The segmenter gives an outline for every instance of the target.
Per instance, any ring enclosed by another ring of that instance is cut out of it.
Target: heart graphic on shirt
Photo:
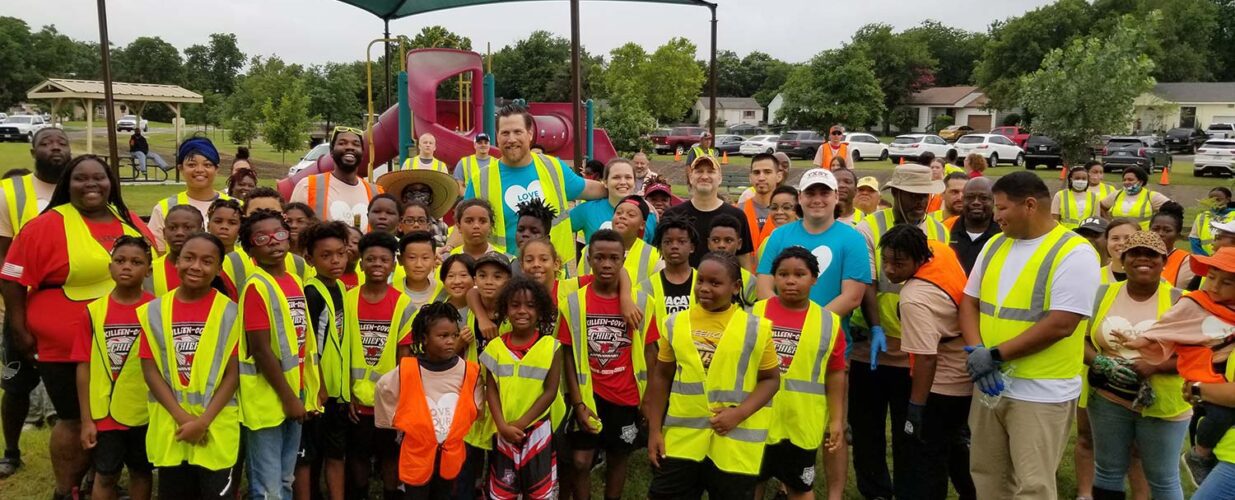
[[[1140,359],[1139,351],[1119,347],[1120,343],[1110,332],[1118,331],[1130,340],[1138,338],[1157,322],[1153,319],[1141,321],[1135,324],[1130,323],[1126,318],[1118,316],[1109,316],[1103,321],[1101,330],[1109,345],[1116,346],[1116,350],[1120,356],[1129,359]]]
[[[600,229],[611,229],[612,227],[612,222],[611,220],[603,222],[600,226]]]
[[[517,211],[519,204],[530,200],[534,198],[543,198],[540,180],[535,180],[526,187],[519,185],[514,185],[507,188],[504,195],[504,203],[513,211]]]
[[[829,268],[833,255],[830,247],[824,245],[820,245],[810,252],[817,258],[819,265],[820,275]]]
[[[1235,327],[1213,316],[1208,316],[1202,321],[1201,328],[1202,333],[1207,337],[1213,339],[1224,339],[1235,333]]]

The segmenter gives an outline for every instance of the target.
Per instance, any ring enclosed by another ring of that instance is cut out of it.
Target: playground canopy
[[[460,7],[498,3],[510,3],[511,0],[339,0],[345,3],[352,5],[367,11],[384,20],[392,20],[423,13]],[[701,0],[623,0],[626,1],[703,6],[709,6],[709,3]],[[584,0],[588,1],[603,1],[601,0]],[[519,1],[530,1],[528,0],[515,0]]]
[[[150,102],[162,102],[175,114],[176,143],[179,144],[181,137],[181,105],[187,103],[203,103],[203,97],[196,93],[175,85],[115,82],[111,82],[115,100],[129,103],[139,120],[145,105]],[[65,99],[80,99],[85,110],[87,127],[86,144],[87,152],[93,153],[93,114],[94,102],[105,100],[105,82],[97,81],[51,78],[33,87],[27,93],[28,99],[48,99],[53,101],[53,111],[59,109]],[[109,123],[108,127],[114,127],[115,123]]]

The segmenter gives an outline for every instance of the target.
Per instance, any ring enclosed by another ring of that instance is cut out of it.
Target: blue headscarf
[[[210,140],[203,137],[195,137],[182,142],[177,152],[176,161],[177,164],[183,164],[184,160],[194,154],[199,154],[217,166],[220,162],[220,157],[218,151]]]

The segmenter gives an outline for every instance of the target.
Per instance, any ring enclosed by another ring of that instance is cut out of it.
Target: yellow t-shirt
[[[728,322],[737,308],[732,306],[723,312],[712,312],[698,306],[691,306],[688,312],[692,329],[692,339],[699,354],[705,370],[710,366],[712,356],[721,340]],[[776,369],[780,362],[771,338],[769,336],[759,363],[759,370],[765,370]],[[657,360],[664,362],[676,362],[676,356],[669,342],[667,334],[662,334],[658,340],[658,351]]]

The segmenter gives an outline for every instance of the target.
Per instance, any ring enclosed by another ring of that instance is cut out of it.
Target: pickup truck
[[[993,128],[990,133],[1004,136],[1023,149],[1025,149],[1027,140],[1028,140],[1031,134],[1027,129],[1016,126],[1003,126]]]
[[[51,126],[43,117],[35,115],[14,115],[9,117],[2,123],[0,123],[0,141],[4,141],[13,140],[30,142],[33,138],[34,133],[43,128]],[[56,128],[60,127],[57,123]]]
[[[669,130],[668,134],[653,134],[651,137],[656,152],[662,154],[667,154],[679,151],[684,153],[694,144],[698,143],[702,134],[707,130],[702,127],[675,127]]]

